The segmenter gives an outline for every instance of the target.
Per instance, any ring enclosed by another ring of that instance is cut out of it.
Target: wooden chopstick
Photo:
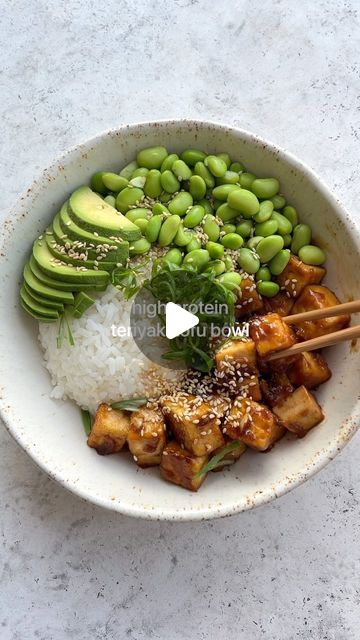
[[[313,310],[283,317],[282,320],[289,324],[295,324],[298,322],[313,320],[341,315],[354,313],[360,311],[360,300],[353,301],[325,308]]]
[[[289,348],[275,353],[266,357],[266,361],[269,361],[302,353],[334,345],[346,341],[358,338],[360,338],[360,325],[356,325],[348,328],[314,338],[307,341],[297,343]],[[307,316],[311,314],[303,314]]]

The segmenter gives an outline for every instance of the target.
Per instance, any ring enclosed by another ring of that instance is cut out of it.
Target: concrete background
[[[355,217],[359,216],[360,46],[360,3],[356,1],[253,1],[162,0],[87,2],[72,0],[3,0],[0,13],[1,35],[0,77],[1,207],[3,216],[36,174],[66,148],[117,124],[150,119],[189,116],[227,122],[256,132],[294,152],[323,176]],[[211,640],[223,636],[230,640],[359,639],[359,501],[360,471],[359,436],[327,468],[301,488],[263,508],[221,521],[192,524],[145,523],[108,513],[76,499],[45,477],[1,429],[0,436],[1,536],[0,640],[105,639]]]

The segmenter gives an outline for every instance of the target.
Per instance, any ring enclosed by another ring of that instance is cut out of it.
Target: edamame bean
[[[163,204],[159,202],[155,202],[152,206],[152,212],[154,216],[160,215],[163,214],[163,213],[168,214],[170,213],[166,206]]]
[[[221,159],[225,162],[227,168],[228,170],[231,164],[231,159],[229,154],[225,152],[220,152],[222,153],[217,154],[217,157]]]
[[[292,240],[292,236],[289,234],[284,234],[286,235],[282,236],[284,241],[284,247],[289,247],[291,244]]]
[[[176,248],[172,248],[167,252],[163,258],[166,261],[175,264],[179,266],[182,264],[183,259],[183,255],[180,250]]]
[[[191,231],[185,230],[182,223],[181,223],[174,239],[174,243],[178,246],[182,247],[188,245],[191,241],[193,237],[193,233]]]
[[[161,194],[162,190],[161,178],[163,174],[161,174],[159,170],[155,169],[150,169],[145,179],[146,181],[144,187],[144,191],[146,195],[150,198],[156,198]]]
[[[133,161],[128,164],[121,170],[119,175],[126,178],[126,179],[130,180],[134,171],[138,168],[138,165],[136,161]]]
[[[181,153],[180,157],[187,165],[191,167],[195,166],[197,162],[203,162],[206,157],[206,155],[203,151],[196,149],[186,149]]]
[[[271,217],[271,220],[275,220],[277,222],[278,226],[278,233],[283,236],[292,232],[292,225],[290,221],[283,215],[276,211],[274,211]]]
[[[180,217],[177,215],[172,215],[166,219],[163,223],[160,230],[158,238],[158,243],[162,246],[168,246],[174,239],[176,235],[180,225]]]
[[[215,243],[217,242],[208,241],[206,245],[206,248],[209,253],[210,257],[215,260],[216,259],[220,259],[223,257],[225,248],[221,244]]]
[[[281,236],[277,235],[271,235],[264,238],[257,244],[256,251],[260,259],[261,263],[267,263],[282,249],[284,244]]]
[[[148,252],[151,246],[150,242],[145,238],[143,237],[138,240],[134,242],[132,242],[129,248],[129,252],[131,256],[134,255],[138,255],[143,254]]]
[[[259,236],[261,236],[259,235],[266,237],[272,235],[273,235],[277,232],[278,228],[278,224],[276,220],[270,219],[265,222],[258,224],[255,225],[255,234]]]
[[[236,272],[229,272],[221,275],[216,279],[224,286],[232,291],[238,290],[239,289],[242,278],[240,274]]]
[[[208,263],[206,267],[205,272],[213,272],[215,276],[219,276],[220,275],[226,271],[226,266],[224,261],[222,260],[213,260]]]
[[[218,178],[224,176],[227,170],[227,165],[222,159],[214,155],[210,155],[205,158],[204,163],[212,175]]]
[[[221,177],[216,179],[217,186],[218,185],[231,184],[235,184],[239,185],[239,174],[235,172],[227,170],[224,175],[224,176]]]
[[[200,200],[205,197],[206,191],[206,184],[204,180],[200,176],[196,175],[192,175],[189,180],[189,190],[194,200]]]
[[[149,217],[149,210],[145,208],[140,207],[138,208],[130,209],[130,210],[126,212],[125,217],[134,222],[139,219],[148,219]]]
[[[255,277],[256,281],[270,281],[271,279],[271,273],[269,268],[267,267],[260,267],[260,268],[257,272]]]
[[[256,254],[251,249],[242,247],[239,251],[238,263],[240,267],[250,274],[255,274],[260,267],[260,261]]]
[[[252,184],[256,178],[257,177],[253,174],[249,172],[244,172],[239,175],[239,181],[240,185],[242,188],[250,190]]]
[[[296,209],[293,207],[288,205],[284,207],[283,211],[283,215],[290,221],[293,227],[295,227],[298,223],[298,217]]]
[[[278,294],[280,289],[279,285],[276,283],[272,281],[263,281],[257,283],[257,290],[262,296],[266,297],[271,298]]]
[[[137,177],[146,177],[149,171],[150,170],[144,167],[139,167],[132,173],[131,178],[132,179],[133,179]]]
[[[228,196],[227,202],[230,208],[234,209],[241,213],[244,218],[249,218],[255,215],[259,210],[260,205],[258,200],[256,196],[250,191],[242,188],[238,188],[238,189],[231,191]]]
[[[191,252],[195,250],[201,249],[201,241],[197,238],[194,236],[193,236],[189,243],[186,245],[186,249],[187,253]]]
[[[205,214],[204,208],[200,205],[193,205],[190,209],[185,216],[183,221],[184,227],[189,228],[193,228],[197,226],[202,220]]]
[[[139,204],[144,197],[144,193],[142,189],[134,187],[126,187],[121,191],[120,191],[116,198],[116,208],[122,213],[126,213],[130,209],[132,205]]]
[[[236,161],[232,163],[229,168],[231,172],[232,171],[238,173],[245,172],[245,167],[242,162]]]
[[[169,193],[174,193],[180,190],[180,183],[179,181],[172,171],[167,169],[161,173],[161,176],[160,180],[162,188]]]
[[[188,180],[190,179],[192,175],[192,171],[183,160],[180,159],[175,161],[173,165],[171,170],[180,181],[184,180]]]
[[[256,249],[256,248],[259,243],[263,238],[263,236],[252,236],[247,242],[246,246],[250,249]]]
[[[326,256],[323,250],[318,247],[314,245],[305,245],[300,248],[298,255],[300,260],[306,264],[311,265],[318,266],[323,264],[326,260]]]
[[[291,256],[290,251],[286,249],[282,249],[270,260],[269,265],[270,272],[274,275],[278,275],[282,273],[287,265],[289,261]]]
[[[221,201],[226,201],[228,196],[230,192],[238,189],[239,187],[233,184],[221,184],[223,185],[216,186],[212,191],[212,193],[213,197]]]
[[[306,224],[298,224],[295,228],[293,232],[293,239],[291,245],[291,249],[292,253],[298,255],[299,251],[303,246],[310,245],[311,241],[312,233],[310,226]]]
[[[137,177],[130,178],[132,179],[128,182],[129,186],[137,187],[143,189],[144,186],[146,182],[146,177],[144,176],[137,176]]]
[[[214,176],[210,173],[209,169],[205,166],[204,162],[196,162],[194,169],[194,173],[199,176],[203,178],[207,187],[212,189],[215,185],[215,180]]]
[[[154,215],[149,221],[145,231],[145,236],[147,240],[151,243],[153,243],[157,241],[160,231],[162,224],[162,217],[159,215]]]
[[[223,203],[217,210],[217,217],[219,217],[225,223],[238,217],[240,212],[232,208],[227,204],[229,203]]]
[[[187,264],[187,265],[192,267],[198,271],[202,271],[206,267],[210,260],[209,252],[205,249],[197,249],[190,252],[184,257],[183,264]]]
[[[279,210],[283,208],[286,204],[286,200],[284,196],[277,194],[271,198],[272,203],[273,201],[274,208],[275,210]]]
[[[232,271],[234,270],[234,266],[233,261],[231,257],[227,255],[225,255],[223,259],[226,269],[226,271]]]
[[[102,173],[102,179],[103,183],[107,189],[116,193],[120,192],[123,189],[128,185],[128,180],[125,178],[117,174],[109,172]]]
[[[253,181],[251,186],[251,190],[258,198],[265,199],[269,199],[276,195],[279,191],[280,185],[278,180],[274,178],[258,178]]]
[[[161,202],[167,204],[172,198],[172,194],[169,193],[165,191],[163,191],[160,196],[159,199]]]
[[[145,236],[146,237],[145,231],[146,231],[148,224],[148,219],[142,218],[138,218],[138,219],[134,221],[134,223],[141,231]]]
[[[193,205],[193,198],[191,194],[185,191],[181,191],[176,195],[172,199],[168,204],[168,208],[171,214],[175,214],[180,216],[184,216],[188,208]]]
[[[179,159],[179,157],[176,153],[172,153],[167,156],[162,163],[160,171],[163,173],[164,171],[171,170],[174,162]]]
[[[260,207],[258,213],[254,216],[254,220],[258,223],[262,223],[267,221],[272,215],[274,207],[272,202],[269,200],[265,200],[260,203]]]
[[[240,248],[243,245],[244,241],[242,237],[239,234],[235,233],[228,233],[219,240],[224,247],[235,250]]]
[[[107,191],[107,189],[104,184],[102,178],[105,172],[100,171],[100,172],[95,173],[91,178],[90,183],[91,189],[95,191],[100,194],[104,195]]]
[[[236,232],[244,238],[249,238],[253,227],[252,222],[251,220],[242,220],[236,227]]]
[[[205,218],[203,220],[203,230],[205,234],[206,234],[210,241],[216,242],[219,238],[220,232],[220,228],[218,224],[212,215],[207,214]]]
[[[103,200],[112,206],[115,207],[116,199],[114,196],[110,195],[106,196]]]
[[[203,198],[196,203],[200,205],[205,209],[205,213],[211,215],[215,214],[211,204],[208,199],[204,198]]]
[[[236,233],[236,227],[234,224],[228,223],[226,224],[224,224],[221,228],[221,235],[225,235],[229,233]]]
[[[139,166],[145,167],[149,169],[160,169],[163,162],[168,155],[166,148],[162,146],[154,146],[143,149],[137,153],[137,162]]]

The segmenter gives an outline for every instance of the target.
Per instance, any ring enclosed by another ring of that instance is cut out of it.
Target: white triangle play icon
[[[199,318],[195,315],[189,312],[178,305],[171,302],[166,304],[166,336],[168,339],[172,339],[176,337],[197,325],[199,322]]]

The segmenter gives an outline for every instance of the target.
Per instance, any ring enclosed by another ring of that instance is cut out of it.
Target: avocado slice
[[[33,256],[36,263],[41,270],[47,275],[56,280],[64,281],[69,283],[96,284],[107,285],[110,281],[110,276],[108,272],[100,270],[96,271],[82,267],[75,267],[69,264],[65,265],[58,262],[54,256],[50,252],[44,237],[41,237],[34,242],[33,249]],[[84,268],[85,271],[79,270]]]
[[[72,309],[72,315],[76,318],[80,318],[85,312],[89,308],[95,303],[95,300],[89,296],[84,292],[80,291],[75,297],[74,302]]]
[[[88,253],[89,259],[96,259],[97,254],[96,249],[97,245],[109,244],[113,248],[108,252],[107,261],[125,264],[129,254],[129,243],[120,238],[116,242],[105,236],[96,235],[79,227],[70,217],[68,211],[68,202],[65,202],[60,211],[55,218],[52,225],[54,235],[58,243],[63,244],[70,242],[79,241],[84,242],[88,247],[90,244],[95,245],[95,249],[88,249]]]
[[[54,309],[61,313],[64,311],[64,305],[61,303],[39,295],[30,288],[27,284],[25,279],[23,285],[25,290],[35,301],[39,303],[43,306],[48,307],[51,309]]]
[[[45,323],[54,323],[58,321],[58,318],[52,318],[40,315],[35,312],[20,298],[20,303],[23,309],[31,316],[37,320],[42,322]]]
[[[59,295],[71,293],[72,298],[63,301],[68,304],[73,304],[73,296],[71,292],[83,290],[98,291],[105,291],[107,284],[70,283],[69,282],[57,280],[45,274],[39,267],[35,261],[33,256],[31,256],[28,264],[31,271],[38,281],[39,281],[44,285],[55,290]]]
[[[135,241],[141,237],[141,231],[137,226],[113,207],[103,200],[99,195],[95,193],[88,186],[83,186],[78,189],[70,196],[69,203],[69,215],[76,223],[84,229],[108,236],[117,235],[128,241]]]
[[[23,276],[27,287],[33,294],[45,298],[50,301],[53,301],[60,304],[73,304],[74,298],[73,294],[69,291],[64,291],[58,290],[44,283],[39,279],[36,276],[32,270],[29,263],[27,263],[24,268]]]
[[[27,293],[24,286],[21,286],[20,291],[20,295],[21,299],[27,306],[30,309],[39,316],[41,317],[57,319],[61,316],[58,311],[42,305],[42,304],[37,302],[31,295]]]
[[[108,262],[104,260],[100,260],[97,266],[93,260],[82,260],[74,258],[70,256],[66,253],[62,253],[59,249],[55,238],[50,229],[47,229],[44,235],[47,246],[53,257],[70,265],[77,267],[85,267],[89,269],[94,269],[95,265],[105,271],[111,271],[115,268],[116,264],[112,262]]]

